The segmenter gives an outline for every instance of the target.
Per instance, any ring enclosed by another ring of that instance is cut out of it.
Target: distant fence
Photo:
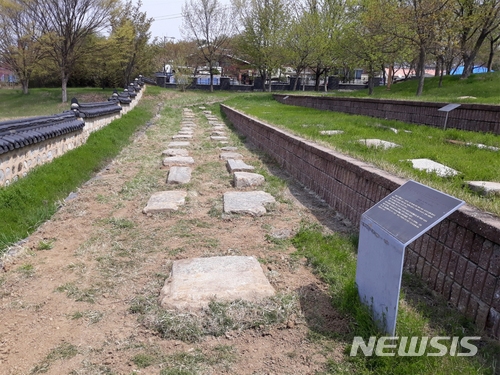
[[[221,90],[226,91],[269,91],[269,83],[264,83],[261,77],[255,77],[253,84],[237,84],[228,77],[214,77],[213,84],[213,88],[217,91]],[[327,90],[336,90],[341,89],[358,90],[367,88],[369,84],[341,83],[337,77],[329,77],[327,83]],[[206,77],[197,77],[192,79],[187,88],[199,90],[210,90],[210,79]],[[295,84],[295,78],[291,78],[286,82],[271,82],[271,92],[282,91],[292,91]],[[161,87],[175,89],[178,85],[171,79],[170,75],[158,74],[156,77],[156,84]],[[295,87],[297,92],[304,91],[316,91],[316,85],[302,84],[302,79],[298,77],[297,84]],[[317,90],[324,91],[324,84],[321,84]],[[374,80],[376,86],[380,85],[380,80]]]
[[[71,110],[56,115],[26,118],[0,122],[0,186],[7,186],[25,176],[36,166],[44,164],[85,143],[91,133],[102,128],[132,109],[139,101],[142,96],[142,83],[138,82],[128,86],[127,91],[114,94],[108,102],[88,103],[80,103],[76,100],[72,100]]]
[[[405,269],[421,277],[429,287],[442,295],[448,302],[475,322],[479,327],[500,340],[500,222],[499,218],[467,205],[461,208],[407,247],[405,257]],[[406,181],[368,164],[349,157],[252,118],[227,106],[221,105],[222,110],[237,130],[249,140],[272,157],[298,181],[324,199],[330,206],[350,219],[354,224],[359,225],[361,214],[402,185]]]
[[[292,95],[286,95],[275,94],[274,98],[279,102],[285,104],[359,115],[364,115],[384,119],[397,120],[405,122],[443,128],[447,113],[437,110],[449,103],[443,103],[362,98],[351,98]],[[449,112],[446,128],[453,128],[470,131],[500,134],[500,105],[462,104],[458,108]]]

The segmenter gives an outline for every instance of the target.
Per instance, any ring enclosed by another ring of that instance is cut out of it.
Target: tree
[[[111,19],[111,33],[109,39],[109,46],[112,53],[112,60],[113,66],[120,75],[122,85],[126,87],[131,81],[134,76],[138,75],[140,70],[145,68],[150,63],[152,48],[147,47],[150,34],[149,30],[153,21],[153,18],[147,18],[146,12],[141,12],[140,9],[142,4],[140,0],[135,5],[129,0],[122,6],[118,7],[113,13]]]
[[[239,39],[241,49],[246,55],[252,64],[258,69],[263,80],[269,79],[269,91],[271,91],[271,82],[272,74],[280,68],[284,59],[284,41],[291,17],[289,2],[285,0],[242,0],[234,3],[238,11],[243,30]]]
[[[34,21],[30,16],[29,12],[24,8],[22,3],[13,0],[4,3],[0,3],[0,55],[1,59],[9,68],[15,72],[21,83],[24,94],[28,94],[30,79],[37,64],[43,56],[43,50],[40,42],[37,41],[41,36]]]
[[[474,65],[474,61],[481,47],[491,34],[498,30],[500,26],[500,0],[456,0],[455,5],[455,15],[460,26],[459,37],[460,45],[464,67],[462,75],[462,78],[466,78],[472,73]]]
[[[306,7],[300,7],[295,11],[296,15],[289,26],[286,35],[284,43],[286,60],[287,63],[294,67],[296,78],[292,90],[294,92],[297,88],[298,78],[303,71],[312,64],[316,52],[320,46],[320,42],[317,36],[322,27],[319,16],[317,12]]]
[[[58,68],[61,80],[62,94],[62,102],[67,102],[67,83],[75,68],[77,62],[85,52],[85,42],[89,35],[100,31],[109,25],[109,21],[112,11],[116,5],[118,0],[24,0],[24,5],[30,12],[31,16],[36,22],[37,28],[44,37],[37,39],[45,46],[45,50]]]
[[[384,9],[386,16],[382,27],[387,33],[400,39],[404,42],[411,45],[418,56],[416,67],[416,73],[418,80],[418,85],[416,95],[419,96],[423,93],[425,74],[425,65],[427,61],[428,54],[433,51],[436,45],[436,41],[440,39],[438,35],[441,28],[439,22],[443,13],[447,11],[448,0],[374,0],[379,2],[374,5],[380,9]]]
[[[184,28],[188,38],[192,39],[196,42],[198,49],[204,60],[207,63],[210,76],[210,91],[213,92],[213,76],[215,64],[224,53],[224,49],[229,39],[235,31],[235,24],[229,7],[225,7],[217,0],[190,0],[182,7],[182,12]]]
[[[338,43],[342,30],[348,19],[348,8],[347,1],[343,0],[306,0],[306,6],[312,20],[311,25],[313,26],[309,31],[315,47],[311,59],[310,69],[315,73],[315,90],[319,92],[319,81],[322,75],[329,73],[327,72],[336,66],[342,65],[340,61],[343,56],[343,52]]]

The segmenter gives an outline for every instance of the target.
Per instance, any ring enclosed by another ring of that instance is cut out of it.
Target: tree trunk
[[[21,80],[23,94],[26,95],[29,93],[29,79],[25,79],[27,78]]]
[[[272,91],[272,81],[271,74],[270,70],[267,74],[269,81],[269,86],[268,90],[270,94]]]
[[[487,66],[487,71],[490,72],[492,71],[492,66],[495,50],[495,41],[496,40],[492,39],[490,41],[490,49]]]
[[[213,92],[214,91],[213,86],[213,74],[212,65],[210,62],[209,66],[210,76],[210,92]]]
[[[440,70],[439,75],[439,82],[438,87],[441,88],[442,86],[443,77],[444,73],[444,64],[445,64],[444,60],[444,56],[440,56],[439,59]]]
[[[67,83],[69,79],[69,75],[64,72],[63,70],[62,75],[62,103],[66,103],[67,101]]]
[[[417,77],[418,75],[418,86],[416,94],[416,96],[421,96],[422,92],[423,92],[425,76],[425,63],[426,53],[425,49],[422,45],[420,48],[419,54],[418,69]]]
[[[391,64],[390,63],[388,71],[387,84],[387,90],[390,90],[391,88],[392,83],[393,79],[393,65]]]
[[[373,68],[371,64],[370,64],[369,68],[368,83],[368,94],[370,97],[373,93],[374,83],[374,79]]]
[[[316,92],[319,91],[319,81],[323,70],[319,69],[315,72],[315,90]]]
[[[484,41],[489,34],[483,30],[482,34],[479,37],[474,47],[470,53],[465,52],[463,53],[464,67],[463,72],[460,79],[466,79],[472,74],[474,66],[474,62],[478,52]]]

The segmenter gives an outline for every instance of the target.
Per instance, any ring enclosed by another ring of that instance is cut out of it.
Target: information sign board
[[[356,281],[361,300],[370,306],[375,320],[381,329],[394,336],[396,322],[405,247],[444,219],[465,203],[463,201],[421,184],[414,181],[409,181],[379,202],[363,214],[361,218],[356,277]]]

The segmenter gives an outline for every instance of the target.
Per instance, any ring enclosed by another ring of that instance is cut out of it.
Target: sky
[[[150,31],[152,35],[151,40],[155,37],[162,38],[169,38],[173,40],[185,39],[181,33],[180,29],[182,26],[182,18],[181,13],[185,0],[142,0],[141,10],[147,13],[148,18],[154,18]],[[229,0],[219,0],[220,2],[225,4],[229,3]]]
[[[142,0],[141,10],[147,13],[147,18],[154,18],[151,28],[152,40],[154,37],[165,38],[174,38],[177,40],[182,38],[180,28],[182,25],[182,18],[181,13],[185,0]]]

